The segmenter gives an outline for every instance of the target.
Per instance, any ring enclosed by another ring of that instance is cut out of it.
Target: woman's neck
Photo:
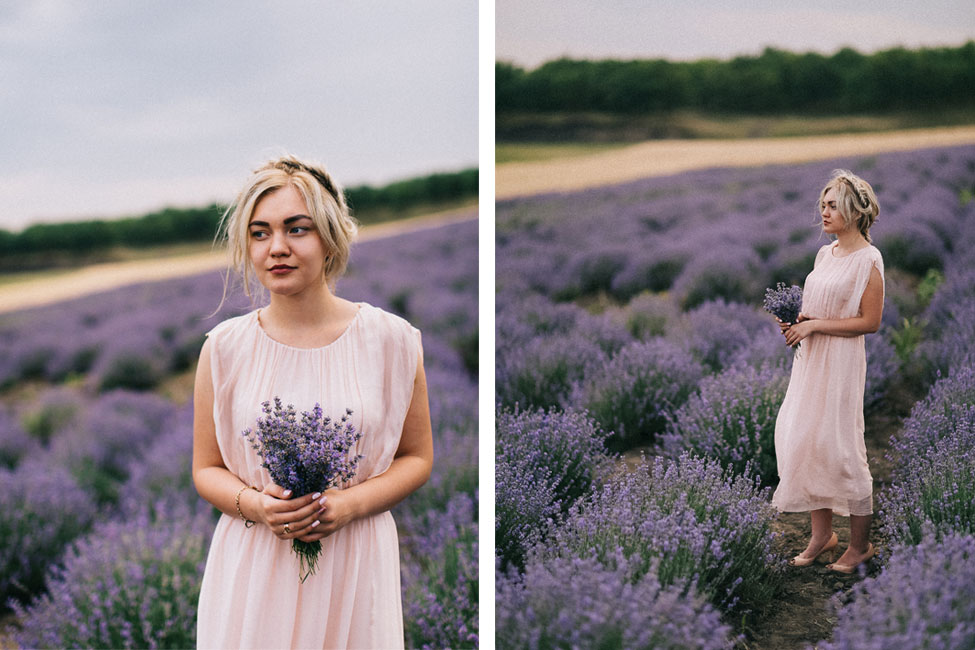
[[[321,288],[316,287],[295,295],[290,295],[271,294],[270,304],[262,310],[262,314],[267,318],[279,323],[286,323],[298,329],[319,325],[335,315],[345,301],[338,298],[330,291],[327,285],[323,283]]]
[[[858,230],[852,229],[848,229],[837,234],[837,248],[841,251],[849,253],[860,249],[869,244],[863,235]]]

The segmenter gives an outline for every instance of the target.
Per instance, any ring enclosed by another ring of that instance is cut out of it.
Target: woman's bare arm
[[[883,304],[883,280],[878,269],[873,267],[860,304],[859,314],[855,317],[842,319],[816,319],[800,316],[800,322],[784,330],[787,344],[794,345],[812,334],[822,334],[845,337],[853,337],[875,332],[879,329],[882,320]]]

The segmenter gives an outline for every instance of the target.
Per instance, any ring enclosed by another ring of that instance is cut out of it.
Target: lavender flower
[[[653,568],[634,579],[628,560],[619,556],[608,566],[591,557],[555,558],[530,564],[523,575],[512,572],[496,575],[496,636],[498,649],[545,648],[624,648],[638,650],[731,649],[734,645],[729,626],[723,623],[719,613],[699,595],[693,585],[681,584],[662,586]]]
[[[402,564],[404,620],[409,647],[426,648],[476,648],[478,644],[478,562],[477,492],[456,494],[448,503],[445,511],[431,510],[416,518],[404,518],[400,523],[404,551]]]
[[[0,612],[10,597],[25,600],[42,590],[44,573],[49,566],[58,562],[64,549],[78,536],[88,530],[96,515],[96,508],[88,494],[83,491],[65,469],[47,464],[40,460],[23,460],[14,472],[0,469],[0,480],[4,486],[0,494]]]
[[[653,339],[647,342],[635,342],[623,348],[609,362],[587,374],[584,382],[576,391],[572,404],[589,411],[590,415],[603,429],[617,434],[608,440],[614,450],[623,450],[637,446],[648,446],[654,444],[657,435],[665,430],[668,416],[683,404],[694,390],[703,373],[701,365],[690,354],[665,339]]]
[[[975,536],[951,534],[938,539],[929,534],[916,546],[895,546],[883,572],[854,586],[852,603],[843,607],[836,601],[837,621],[832,640],[816,646],[825,650],[913,650],[917,648],[937,648],[947,650],[961,650],[975,647]]]
[[[505,565],[522,566],[528,550],[541,540],[550,522],[559,520],[576,500],[588,493],[608,459],[604,447],[605,434],[583,413],[531,412],[511,413],[502,411],[497,414],[495,535],[496,553]]]
[[[897,473],[902,478],[888,486],[880,496],[881,518],[886,537],[891,540],[906,543],[919,543],[926,528],[940,535],[955,532],[975,534],[975,422],[959,421],[944,437],[934,443],[922,457],[911,458]]]
[[[212,525],[212,517],[202,512],[190,517],[184,509],[167,513],[153,522],[146,512],[124,520],[103,523],[69,550],[60,566],[53,568],[46,578],[47,592],[26,607],[15,605],[14,609],[23,627],[13,637],[23,648],[124,648],[191,647],[195,645],[196,613],[200,587]]]
[[[786,287],[784,283],[779,282],[774,289],[770,288],[766,289],[763,308],[784,323],[793,324],[797,322],[802,303],[802,291],[799,286],[793,285]]]
[[[774,442],[775,421],[788,385],[788,376],[783,368],[772,366],[757,370],[748,366],[738,367],[733,366],[718,375],[702,379],[699,393],[694,395],[677,411],[661,439],[661,445],[666,455],[675,458],[686,450],[718,460],[722,466],[739,474],[755,472],[763,485],[772,485],[778,479]]]
[[[249,428],[242,432],[262,458],[262,466],[268,470],[273,481],[297,495],[320,492],[352,479],[362,455],[350,456],[351,449],[361,437],[349,420],[352,411],[348,409],[338,422],[324,415],[320,404],[316,403],[311,412],[302,412],[299,423],[293,404],[283,408],[281,398],[275,397],[273,410],[270,401],[262,402],[262,409],[266,417],[258,419],[256,431]],[[308,542],[292,539],[292,548],[299,558],[301,582],[316,571],[318,556],[322,549],[320,541]]]
[[[724,472],[716,462],[684,455],[677,462],[658,458],[609,482],[589,497],[574,504],[563,526],[552,532],[546,544],[537,546],[529,562],[548,558],[595,557],[603,564],[612,568],[619,552],[633,564],[634,578],[655,569],[662,586],[680,583],[697,578],[697,588],[717,607],[737,613],[764,606],[776,595],[786,561],[775,548],[771,526],[776,514],[769,502],[767,489],[760,489],[752,480]]]

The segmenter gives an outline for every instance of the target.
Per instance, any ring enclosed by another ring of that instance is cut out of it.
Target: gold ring
[[[291,532],[289,523],[285,523],[283,529],[285,534],[290,534]]]

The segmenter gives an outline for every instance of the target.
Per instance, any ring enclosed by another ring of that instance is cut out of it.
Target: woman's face
[[[326,252],[323,243],[308,212],[307,207],[300,193],[290,184],[264,195],[255,206],[249,225],[249,254],[257,279],[272,293],[284,295],[296,295],[310,288],[319,289],[324,283],[323,271]]]
[[[837,206],[837,195],[835,187],[831,187],[824,196],[820,207],[823,225],[823,231],[829,234],[838,234],[846,230],[847,225]]]

